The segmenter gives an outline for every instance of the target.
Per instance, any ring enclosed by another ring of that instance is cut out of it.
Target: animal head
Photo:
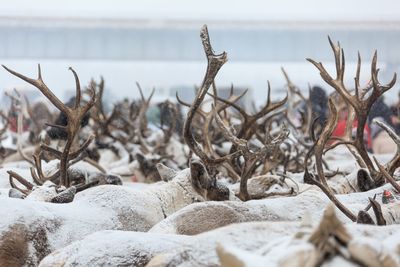
[[[211,177],[208,173],[206,168],[201,161],[193,158],[190,162],[190,174],[183,177],[187,180],[185,184],[191,187],[192,190],[206,200],[215,201],[233,200],[237,200],[234,194],[228,187],[228,186],[219,181],[215,177]],[[180,176],[177,171],[171,169],[162,164],[157,164],[157,168],[161,178],[165,181],[169,181],[173,180],[179,183]]]

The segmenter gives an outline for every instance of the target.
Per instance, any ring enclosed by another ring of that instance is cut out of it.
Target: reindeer
[[[259,260],[266,265],[255,265],[258,266],[324,266],[333,259],[342,258],[342,266],[355,266],[354,263],[360,263],[364,266],[398,266],[399,262],[397,247],[400,242],[400,235],[396,233],[399,229],[398,225],[386,226],[383,230],[371,225],[343,224],[336,216],[332,204],[326,210],[319,224],[313,224],[307,221],[299,222],[289,222],[285,221],[273,222],[268,221],[233,224],[194,236],[114,231],[102,231],[89,236],[64,248],[54,252],[43,259],[39,266],[43,267],[52,266],[100,266],[109,265],[113,266],[126,265],[154,267],[172,266],[251,266]],[[239,260],[241,264],[235,265]]]
[[[400,188],[391,176],[400,165],[400,155],[399,150],[385,168],[375,159],[375,165],[367,152],[364,142],[364,128],[367,121],[367,117],[373,103],[384,93],[393,87],[396,81],[396,73],[388,84],[381,84],[378,79],[377,58],[377,53],[375,50],[371,65],[371,83],[364,88],[360,86],[360,77],[361,59],[359,54],[358,57],[357,69],[355,79],[355,95],[351,94],[344,84],[345,59],[343,49],[341,49],[340,44],[335,44],[328,38],[335,57],[336,71],[336,78],[333,78],[326,70],[322,64],[310,59],[306,59],[310,62],[318,69],[323,80],[335,89],[336,91],[348,105],[349,113],[346,128],[346,132],[344,138],[339,138],[336,143],[328,147],[327,145],[328,141],[332,140],[331,136],[333,131],[337,124],[338,118],[338,112],[335,106],[334,99],[331,95],[328,103],[330,116],[320,135],[309,151],[304,162],[305,169],[304,176],[305,181],[318,186],[339,209],[350,219],[355,222],[370,223],[374,220],[361,210],[357,216],[338,200],[334,193],[328,184],[324,169],[322,157],[324,153],[340,145],[346,145],[351,153],[355,158],[360,167],[369,172],[361,171],[357,177],[358,187],[364,191],[377,187],[389,181],[399,193]],[[377,219],[377,223],[381,225],[386,223],[382,215],[381,208],[378,202],[370,198],[370,201],[375,213]],[[315,174],[310,173],[308,169],[308,160],[313,153],[315,156],[315,161],[317,170]],[[399,147],[400,141],[396,134],[382,123],[378,124],[385,129],[394,140]],[[356,116],[358,120],[355,139],[352,139],[351,129]]]
[[[8,171],[11,188],[15,188],[25,195],[30,194],[34,189],[37,195],[41,192],[48,192],[49,188],[52,188],[52,194],[38,198],[53,202],[65,201],[69,202],[73,200],[76,191],[80,191],[97,184],[105,184],[109,182],[113,184],[122,184],[121,179],[115,176],[105,176],[96,174],[97,180],[87,184],[85,178],[85,173],[70,169],[69,167],[83,159],[94,165],[104,174],[105,170],[89,159],[84,159],[88,156],[85,151],[93,140],[95,136],[91,135],[80,146],[78,143],[78,135],[81,128],[88,121],[88,113],[94,104],[96,99],[95,87],[89,87],[90,97],[88,103],[82,104],[82,99],[80,82],[77,74],[71,67],[70,69],[74,77],[76,85],[76,94],[73,101],[65,104],[47,87],[42,78],[40,65],[38,65],[38,79],[29,78],[2,65],[6,70],[12,74],[31,84],[40,90],[61,113],[55,124],[47,123],[58,137],[66,139],[65,145],[61,151],[52,147],[47,143],[41,143],[33,156],[33,160],[24,155],[21,150],[20,153],[29,163],[33,165],[30,169],[31,176],[35,184],[40,187],[48,181],[58,184],[57,186],[47,183],[43,190],[36,190],[39,188],[14,171]],[[58,160],[59,164],[55,171],[49,174],[42,168],[42,161],[47,159],[49,155]],[[21,189],[14,181],[15,179],[27,189]]]
[[[236,199],[231,191],[224,185],[210,178],[203,164],[193,159],[190,164],[190,169],[176,172],[164,166],[159,165],[160,174],[167,182],[160,182],[149,186],[144,190],[140,191],[125,187],[104,185],[91,188],[77,194],[73,202],[62,205],[9,198],[2,199],[3,204],[0,212],[5,220],[0,223],[0,266],[17,265],[22,262],[27,265],[35,265],[47,254],[87,235],[96,231],[116,229],[130,231],[147,231],[154,225],[176,211],[192,203],[210,200],[232,200]],[[40,244],[36,239],[39,235],[41,239]],[[18,244],[14,240],[19,240]]]
[[[364,266],[396,266],[400,264],[398,256],[396,258],[392,243],[400,242],[399,235],[390,234],[390,230],[379,230],[379,234],[373,233],[371,227],[361,227],[358,225],[343,225],[337,218],[332,206],[328,206],[318,227],[311,231],[304,228],[295,235],[292,240],[287,242],[282,238],[255,251],[251,252],[225,245],[219,244],[216,249],[222,266],[246,266],[250,267],[261,266],[322,266],[354,266],[355,262]],[[368,231],[370,235],[359,238],[360,230],[364,232],[364,234]],[[284,254],[279,252],[284,250]],[[375,246],[378,242],[379,247]],[[341,249],[332,249],[332,247]]]
[[[174,234],[193,235],[212,230],[227,225],[234,223],[257,221],[298,221],[308,217],[313,221],[317,221],[321,218],[323,209],[329,204],[330,200],[315,186],[304,186],[301,193],[296,196],[286,197],[269,198],[244,202],[215,202],[195,203],[183,208],[154,226],[149,232]],[[391,185],[386,185],[370,191],[358,193],[352,193],[351,198],[347,195],[336,195],[336,198],[353,213],[361,213],[360,217],[365,216],[373,218],[369,223],[380,223],[383,221],[387,224],[396,224],[400,222],[400,205],[397,203],[385,204],[381,206],[371,196],[381,197],[384,189],[390,189]],[[342,222],[351,222],[350,218],[339,212],[338,217]],[[371,207],[369,197],[373,203]],[[375,210],[380,208],[380,212]],[[369,210],[372,206],[373,210]]]
[[[329,102],[330,114],[329,120],[317,138],[309,121],[307,127],[312,129],[304,146],[309,149],[304,159],[304,180],[314,185],[298,184],[299,189],[272,195],[280,198],[260,200],[252,200],[251,183],[271,172],[279,176],[287,176],[285,165],[283,175],[279,172],[287,159],[280,157],[286,154],[284,143],[290,134],[285,125],[272,129],[277,121],[277,114],[282,114],[288,96],[277,102],[271,102],[271,88],[268,83],[267,104],[252,116],[235,103],[241,96],[231,95],[228,100],[218,97],[214,80],[218,72],[227,60],[227,53],[215,54],[211,46],[207,26],[201,29],[200,35],[207,60],[207,69],[203,80],[189,109],[183,128],[183,140],[190,150],[189,169],[176,171],[156,162],[162,158],[158,153],[164,153],[168,149],[151,141],[145,117],[154,89],[147,100],[138,84],[142,100],[140,105],[126,101],[128,109],[120,111],[116,107],[109,116],[104,113],[92,87],[89,101],[82,106],[79,79],[72,69],[76,83],[76,100],[72,108],[64,105],[42,81],[40,69],[38,79],[31,79],[6,68],[9,72],[38,87],[69,120],[66,126],[51,125],[66,132],[67,142],[62,152],[43,144],[42,150],[53,153],[61,164],[54,173],[43,173],[41,155],[35,155],[32,177],[44,186],[47,181],[57,177],[61,195],[56,196],[57,202],[68,202],[75,186],[90,187],[89,183],[75,184],[68,173],[73,163],[83,158],[83,151],[95,137],[91,136],[74,151],[73,145],[83,117],[93,105],[97,107],[96,123],[107,127],[96,131],[97,137],[102,136],[115,141],[126,165],[136,160],[142,163],[140,172],[148,176],[155,176],[154,166],[158,169],[158,178],[164,181],[149,186],[143,191],[107,185],[90,188],[77,194],[73,202],[58,206],[50,203],[6,199],[6,208],[0,212],[14,215],[0,229],[0,261],[9,265],[18,264],[35,265],[47,254],[96,231],[107,230],[147,231],[155,226],[146,237],[160,236],[170,249],[178,248],[178,253],[165,256],[164,264],[196,263],[197,256],[201,257],[205,250],[213,251],[210,262],[198,260],[208,266],[219,265],[214,249],[218,235],[202,233],[231,223],[256,220],[299,220],[306,217],[308,207],[315,211],[312,215],[313,220],[321,219],[324,208],[331,200],[341,212],[337,221],[350,221],[382,225],[396,223],[400,218],[399,205],[395,203],[381,205],[372,195],[392,186],[383,184],[387,179],[399,192],[399,187],[392,176],[399,163],[398,155],[385,167],[370,159],[359,139],[363,137],[358,128],[355,140],[351,139],[348,128],[344,139],[333,145],[327,146],[337,120],[337,112],[332,97]],[[132,253],[126,259],[117,248],[108,254],[116,253],[110,260],[104,256],[105,250],[116,244],[110,239],[100,243],[98,238],[121,236],[116,232],[101,232],[72,245],[48,258],[41,264],[78,265],[116,265],[121,264],[119,260],[140,266],[146,264],[154,254],[164,252],[161,248],[143,251],[132,241]],[[359,116],[362,130],[369,109],[375,99],[395,84],[382,85],[377,81],[376,55],[372,64],[372,85],[360,92],[358,83],[359,67],[356,76],[356,96],[351,95],[343,85],[344,65],[343,52],[331,42],[337,65],[337,79],[331,78],[320,63],[312,62],[319,69],[324,80],[331,84]],[[342,144],[347,145],[357,161],[366,171],[357,176],[362,193],[339,196],[328,183],[328,175],[324,169],[324,153]],[[87,246],[86,241],[104,245],[98,252],[83,259],[76,246]],[[239,182],[237,195],[243,202],[194,202],[237,200],[228,186],[220,181],[219,177],[230,178]],[[205,240],[210,237],[209,244],[193,254],[193,245],[187,250],[179,246]],[[164,232],[179,234],[200,234],[192,239],[188,237],[164,236],[155,232]],[[202,109],[206,95],[211,96],[212,108],[207,112]],[[321,244],[318,236],[310,242],[317,248],[325,247],[326,237]],[[127,235],[126,241],[131,237],[143,240],[144,233],[122,233]],[[279,179],[265,179],[266,186],[281,185]],[[27,181],[12,171],[9,176],[23,184]],[[233,114],[228,109],[234,109],[242,124],[234,125]],[[165,140],[171,141],[171,126],[168,130],[163,129]],[[249,247],[263,244],[254,240],[245,240]],[[310,161],[314,155],[316,172],[310,170]],[[114,114],[123,113],[117,118],[121,125],[113,125]],[[203,133],[202,139],[198,139],[195,133]],[[35,187],[25,184],[29,192]],[[262,191],[261,198],[271,196]],[[258,236],[255,240],[265,240],[265,236]],[[216,148],[222,144],[229,149]],[[255,230],[250,237],[260,233]],[[147,173],[143,166],[150,166]],[[277,231],[288,233],[278,227]],[[271,228],[274,223],[265,223]],[[372,89],[371,93],[367,98],[367,92]],[[211,129],[213,134],[205,134]],[[240,236],[230,236],[231,240]],[[327,255],[324,251],[317,255]],[[210,86],[214,92],[209,93]]]

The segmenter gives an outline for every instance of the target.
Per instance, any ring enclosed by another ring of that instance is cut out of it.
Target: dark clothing
[[[326,93],[325,90],[320,87],[316,86],[315,86],[311,88],[310,93],[310,97],[312,112],[312,120],[316,119],[316,128],[319,128],[319,131],[323,128],[326,122],[327,118],[327,106],[328,98]]]
[[[400,125],[399,121],[400,117],[400,107],[398,103],[390,107],[394,121],[392,120],[393,127],[397,135],[398,134],[399,136],[400,132]]]
[[[372,138],[375,138],[383,129],[377,125],[373,123],[373,119],[378,118],[383,121],[388,125],[392,127],[393,127],[391,118],[392,114],[392,112],[388,105],[384,102],[383,97],[381,97],[377,99],[377,100],[372,106],[370,112],[368,116],[368,121],[369,125],[370,125]]]
[[[55,127],[51,127],[47,132],[47,133],[51,139],[67,139],[67,132],[64,130],[60,128]],[[67,115],[62,112],[60,112],[60,113],[56,120],[54,124],[56,125],[65,126],[68,124],[68,120]],[[87,125],[89,121],[90,116],[89,112],[84,115],[84,116],[81,122],[81,127],[83,127]],[[75,97],[72,97],[65,105],[71,108],[74,107],[75,103]]]

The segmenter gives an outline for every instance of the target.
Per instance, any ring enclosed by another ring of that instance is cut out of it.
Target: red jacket
[[[343,137],[345,133],[346,124],[347,120],[345,119],[338,121],[338,123],[335,129],[332,134],[332,137]],[[372,143],[371,132],[369,127],[368,124],[365,124],[364,131],[364,138],[368,149],[372,148]],[[356,119],[353,123],[353,127],[352,132],[353,132],[353,136],[355,136],[356,129],[358,124],[358,122]]]

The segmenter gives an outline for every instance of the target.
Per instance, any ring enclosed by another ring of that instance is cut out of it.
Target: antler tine
[[[375,97],[370,96],[372,97],[369,98],[374,100],[377,98],[385,92],[393,87],[396,82],[397,78],[397,73],[395,72],[390,82],[385,85],[381,85],[378,80],[378,75],[379,69],[377,69],[377,51],[375,50],[371,66],[371,76],[373,87],[373,91],[372,95]]]
[[[224,64],[227,60],[227,55],[225,51],[219,55],[215,55],[212,49],[208,32],[206,24],[201,29],[200,35],[205,53],[207,58],[207,69],[201,86],[196,96],[194,101],[189,110],[184,125],[183,134],[185,142],[189,147],[204,163],[209,164],[214,164],[218,162],[223,162],[219,159],[212,159],[207,156],[194,138],[191,132],[191,124],[196,112],[200,107],[208,90],[215,78],[219,70]]]
[[[69,159],[71,160],[79,156],[90,144],[95,138],[95,137],[92,133],[85,142],[75,151],[69,154]]]
[[[29,78],[15,71],[10,69],[4,65],[1,66],[8,71],[8,72],[21,79],[34,86],[40,90],[59,110],[67,114],[70,113],[70,109],[65,105],[63,103],[60,99],[56,97],[53,93],[42,80],[40,64],[38,64],[38,78],[36,79]]]
[[[234,102],[236,102],[237,101],[245,95],[248,91],[248,89],[247,89],[234,101],[232,101],[228,99],[224,99],[218,96],[216,96],[217,100],[226,104],[227,105],[228,105],[236,110],[241,114],[244,119],[248,117],[248,115],[244,109]],[[216,97],[215,96],[209,93],[206,93],[212,97]]]
[[[31,176],[33,180],[36,184],[40,186],[43,185],[43,184],[39,176],[36,174],[35,169],[34,167],[30,167],[30,170]]]
[[[375,118],[373,121],[375,123],[387,132],[391,138],[395,143],[397,147],[397,149],[396,153],[392,159],[387,163],[387,170],[390,175],[393,175],[394,171],[400,166],[400,138],[391,127],[387,125],[382,121],[379,120]]]
[[[267,82],[267,106],[269,106],[271,102],[271,86],[269,80]]]
[[[357,66],[356,75],[354,79],[355,83],[355,94],[358,100],[359,98],[359,92],[360,86],[359,79],[360,81],[361,64],[361,58],[360,53],[358,50],[357,57],[358,57],[357,62]]]
[[[77,74],[73,68],[71,67],[69,67],[69,70],[73,73],[76,85],[76,95],[74,108],[76,109],[80,106],[81,98],[81,88],[79,78]]]
[[[277,102],[273,103],[271,102],[270,93],[271,89],[269,81],[268,83],[267,102],[267,103],[259,112],[254,115],[253,116],[253,120],[257,120],[267,114],[283,106],[287,101],[288,97],[288,93],[286,91],[286,95],[285,98]]]
[[[41,154],[37,155],[34,154],[33,156],[35,168],[36,168],[36,173],[35,170],[32,166],[30,169],[31,175],[36,184],[41,185],[42,185],[45,180],[44,177],[42,170],[42,167],[40,155]]]
[[[380,171],[389,183],[395,188],[398,193],[400,193],[400,186],[394,179],[379,162],[376,158],[375,155],[373,158]]]
[[[241,139],[237,137],[232,133],[231,133],[230,129],[226,126],[217,112],[214,106],[212,108],[214,117],[217,124],[220,128],[225,138],[227,139],[237,146],[238,146],[239,150],[244,149],[248,149],[247,146],[247,141],[243,139]]]
[[[233,96],[234,94],[234,87],[233,83],[231,83],[230,90],[230,96]]]
[[[89,101],[83,106],[81,114],[82,112],[83,116],[85,114],[94,106],[97,100],[97,95],[96,90],[93,84],[90,84],[88,88],[91,95]],[[101,101],[101,100],[102,99],[98,100]],[[76,101],[75,103],[77,103]]]
[[[217,96],[217,89],[215,81],[215,79],[212,83],[212,91],[214,96]],[[217,100],[216,97],[213,97],[213,102],[215,106],[217,104]],[[230,92],[232,93],[233,91],[232,87],[231,86]],[[211,94],[207,92],[208,96],[209,95]]]
[[[389,135],[393,140],[396,144],[399,150],[400,150],[400,138],[393,129],[384,122],[376,118],[372,120],[375,123],[388,133]]]
[[[308,172],[307,168],[307,164],[305,163],[307,178],[311,179],[314,184],[318,186],[337,207],[350,219],[355,222],[358,218],[338,200],[332,191],[327,183],[324,172],[323,168],[322,157],[324,149],[326,143],[329,139],[337,123],[338,117],[338,113],[333,102],[332,98],[329,98],[328,104],[329,108],[330,116],[328,121],[321,133],[316,143],[312,148],[315,152],[315,156],[317,172],[319,180],[315,179]],[[311,154],[310,152],[307,154]]]
[[[151,93],[146,102],[148,103],[146,104],[149,104],[155,92],[155,88],[153,88]]]
[[[322,157],[324,150],[325,146],[331,135],[337,124],[338,118],[338,113],[336,108],[334,105],[332,98],[328,99],[328,103],[330,114],[330,118],[327,122],[327,123],[316,142],[315,151],[316,163],[318,174],[323,185],[328,186],[323,172]]]
[[[295,87],[291,80],[290,79],[285,69],[283,68],[285,67],[281,67],[281,70],[285,78],[287,84],[290,89],[294,88]]]
[[[336,70],[337,74],[337,80],[343,81],[344,71],[344,55],[343,51],[340,46],[340,44],[341,43],[337,42],[336,46],[331,39],[329,35],[328,38],[331,47],[334,53]]]
[[[45,174],[43,172],[41,160],[42,156],[42,152],[41,151],[37,154],[34,154],[33,156],[35,165],[34,163],[35,168],[31,167],[30,169],[31,175],[33,179],[36,184],[41,185],[46,181],[48,180],[53,181],[57,178],[58,178],[60,174],[60,170],[58,170],[51,175],[49,176],[45,176]]]
[[[178,94],[178,92],[176,92],[176,98],[178,102],[178,103],[182,105],[190,108],[191,106],[189,103],[185,102],[181,99],[180,98]]]
[[[208,93],[207,93],[208,95],[214,98],[215,96],[216,100],[223,102],[227,105],[224,106],[229,107],[231,106],[236,109],[236,107],[234,107],[234,105],[238,107],[244,112],[244,111],[241,107],[236,104],[236,102],[244,96],[248,91],[248,89],[246,89],[239,95],[238,96],[230,95],[229,99],[223,99],[218,96],[219,95],[215,95]]]
[[[139,83],[140,82],[136,82],[136,86],[137,86],[141,96],[141,99],[143,103],[143,105],[148,105],[150,102],[155,92],[155,88],[153,88],[151,93],[147,100],[146,99],[144,96],[143,91]]]
[[[299,89],[291,80],[288,74],[284,68],[282,67],[281,66],[281,70],[285,78],[289,91],[293,93],[293,94],[297,94],[304,102],[306,99]]]
[[[13,171],[10,171],[10,170],[6,172],[9,174],[9,181],[11,186],[16,189],[25,194],[26,194],[31,190],[33,189],[34,185],[28,181],[18,174]],[[26,190],[21,189],[17,186],[16,186],[13,180],[14,179],[15,179],[20,183],[28,189]]]
[[[376,200],[369,197],[369,200],[373,209],[373,211],[375,215],[377,221],[377,225],[386,225],[386,220],[384,219],[382,211],[381,206]]]
[[[97,106],[99,110],[98,111],[103,118],[106,118],[106,115],[103,108],[103,103],[102,103],[104,91],[104,86],[105,84],[103,76],[100,76],[100,83],[96,86],[98,86],[98,92],[97,101],[96,99]]]
[[[136,81],[136,85],[138,89],[141,96],[141,99],[144,103],[146,100],[143,93],[142,89],[138,81]]]

